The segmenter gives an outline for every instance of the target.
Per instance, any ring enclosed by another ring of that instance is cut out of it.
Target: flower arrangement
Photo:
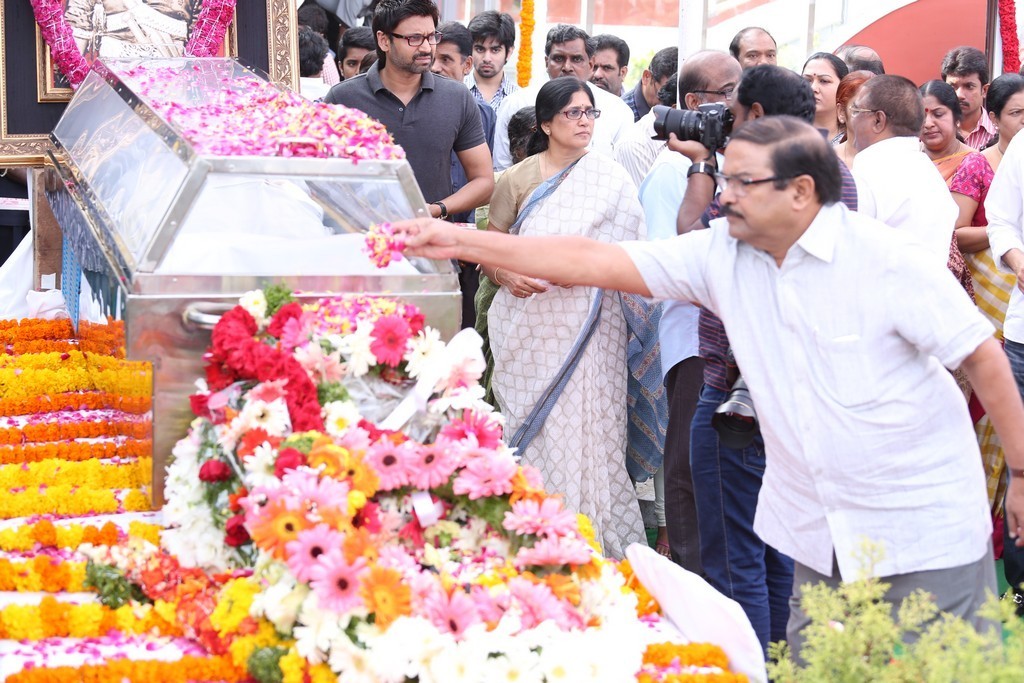
[[[165,636],[178,636],[182,634],[173,613],[174,605],[149,605],[127,604],[115,610],[97,602],[76,603],[64,602],[48,595],[42,598],[38,604],[9,604],[0,609],[0,639],[39,641],[50,638],[96,638],[115,630],[127,634],[153,634]]]
[[[49,47],[55,64],[68,80],[72,88],[77,88],[85,78],[90,67],[75,42],[73,31],[65,17],[63,3],[58,0],[31,0],[32,8],[43,39]],[[223,43],[225,33],[234,15],[235,0],[203,0],[201,9],[192,28],[190,38],[185,47],[185,55],[200,57],[214,56]]]
[[[84,590],[87,563],[58,556],[37,555],[30,558],[13,560],[0,557],[0,591],[61,593],[62,592],[80,592]]]
[[[155,545],[159,542],[160,525],[131,520],[126,531],[119,526],[109,521],[100,526],[92,524],[82,525],[76,523],[56,525],[49,519],[41,519],[31,523],[0,529],[0,552],[23,552],[50,549],[76,550],[82,544],[112,546],[133,537],[143,539]]]
[[[1016,0],[998,0],[998,14],[1000,35],[1002,43],[1002,55],[1003,71],[1007,73],[1016,72],[1020,69],[1020,53],[1016,17]]]
[[[179,92],[192,84],[191,74],[169,67],[158,67],[142,64],[119,74],[123,80],[148,101],[154,111],[179,131],[200,154],[235,156],[268,156],[342,158],[358,160],[396,160],[405,158],[404,150],[394,143],[385,126],[358,110],[338,105],[310,102],[297,93],[284,90],[253,75],[236,77],[211,74],[204,82],[204,101],[200,103],[182,101]]]
[[[517,82],[520,87],[527,87],[530,83],[532,68],[533,34],[535,25],[534,8],[534,0],[522,0],[520,18],[520,43],[517,64]]]
[[[84,680],[93,683],[121,683],[125,681],[159,681],[163,683],[189,683],[193,681],[217,681],[228,683],[247,680],[239,674],[228,656],[185,656],[175,661],[117,659],[112,661],[75,667],[41,667],[22,670],[6,678],[7,683],[79,683]]]

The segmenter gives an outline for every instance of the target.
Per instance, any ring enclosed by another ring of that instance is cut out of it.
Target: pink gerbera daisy
[[[407,442],[397,445],[386,438],[379,440],[366,451],[365,462],[374,469],[380,480],[379,490],[388,491],[408,485],[409,481],[409,466],[415,457],[414,447]]]
[[[352,564],[346,561],[341,549],[335,548],[319,556],[315,565],[310,569],[311,579],[310,586],[318,596],[321,609],[335,612],[344,613],[362,606],[363,601],[359,594],[361,576],[366,570],[367,564],[365,558],[359,557]]]
[[[578,527],[575,514],[570,511],[563,509],[561,501],[556,498],[548,498],[539,503],[534,500],[527,499],[518,501],[512,505],[512,510],[505,513],[503,526],[506,530],[513,531],[521,535],[533,534],[548,536],[563,536],[576,531]]]
[[[474,439],[475,444],[485,449],[495,449],[501,444],[502,426],[494,416],[489,414],[466,409],[460,419],[456,418],[442,428],[438,436],[438,442],[464,442],[471,438]]]
[[[515,577],[508,583],[515,604],[519,607],[521,622],[523,629],[530,629],[549,619],[554,620],[561,628],[565,628],[565,607],[547,585],[534,583],[521,577]]]
[[[520,568],[531,566],[585,565],[591,560],[591,552],[589,546],[579,538],[565,537],[559,538],[544,538],[538,541],[534,546],[520,549],[515,558],[515,565]]]
[[[517,464],[511,456],[498,454],[492,452],[489,456],[477,457],[470,460],[456,478],[453,485],[453,491],[458,495],[466,495],[473,500],[483,497],[508,494],[512,492],[513,488],[512,479],[517,470]]]
[[[491,623],[497,623],[501,619],[508,607],[508,594],[504,592],[493,594],[490,589],[482,585],[472,585],[469,594],[475,605],[476,609],[482,620]]]
[[[275,400],[285,398],[288,392],[285,388],[288,380],[285,378],[261,383],[250,390],[246,396],[247,400],[257,400],[270,403]]]
[[[379,363],[393,367],[397,367],[402,361],[406,352],[411,333],[410,326],[404,318],[396,315],[387,315],[380,318],[375,322],[371,335],[372,341],[369,348]]]
[[[344,482],[328,477],[320,477],[317,472],[307,467],[300,467],[287,471],[282,479],[282,489],[286,494],[291,508],[311,512],[336,507],[346,503],[350,487]]]
[[[424,603],[427,618],[443,633],[450,633],[458,639],[468,627],[480,622],[480,617],[474,602],[467,594],[456,588],[449,597],[444,590],[439,587],[427,596]]]
[[[333,549],[341,549],[344,539],[344,535],[322,523],[298,533],[296,540],[288,542],[286,546],[286,561],[289,568],[298,580],[308,583],[312,578],[312,570],[316,565],[321,556]]]
[[[414,458],[409,463],[410,484],[420,489],[430,489],[441,485],[447,482],[457,466],[457,461],[451,456],[448,445],[436,443],[428,445],[418,445],[412,449]]]

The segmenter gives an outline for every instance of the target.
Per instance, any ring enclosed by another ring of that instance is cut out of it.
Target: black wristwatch
[[[717,170],[716,166],[706,161],[703,161],[692,164],[688,170],[686,176],[688,178],[696,174],[706,174],[714,180]]]
[[[440,209],[440,213],[439,218],[442,220],[448,220],[449,214],[447,208],[443,202],[439,201],[435,201],[430,204],[437,205]]]

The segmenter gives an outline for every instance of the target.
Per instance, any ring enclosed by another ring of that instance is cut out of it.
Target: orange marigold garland
[[[133,416],[124,416],[120,419],[100,418],[94,421],[72,422],[44,422],[15,427],[0,429],[0,444],[10,445],[23,443],[27,441],[38,442],[53,442],[74,439],[124,436],[139,439],[148,439],[152,434],[152,424],[147,420],[139,420]]]
[[[155,545],[159,545],[159,536],[162,526],[140,521],[130,521],[127,531],[112,522],[106,522],[102,526],[73,524],[56,525],[48,519],[43,519],[33,523],[7,528],[0,530],[0,552],[25,552],[38,549],[53,549],[74,550],[83,544],[111,546],[129,537],[143,539]]]
[[[520,87],[528,86],[531,78],[532,66],[532,41],[535,24],[534,13],[534,0],[522,0],[520,30],[520,44],[517,62],[517,82]]]
[[[41,555],[29,559],[21,560],[0,559],[0,591],[33,592],[55,593],[60,592],[81,592],[85,590],[84,585],[86,566],[85,562],[67,560],[57,557]]]
[[[86,461],[92,459],[123,458],[134,458],[152,455],[152,441],[147,439],[117,438],[109,441],[64,441],[18,444],[0,446],[0,464],[32,463],[52,459],[67,461]]]
[[[160,612],[167,612],[158,605],[126,605],[114,610],[99,603],[88,603],[78,604],[61,602],[50,596],[46,596],[37,604],[10,604],[0,610],[0,638],[7,639],[36,641],[56,637],[89,638],[103,636],[113,629],[130,634],[150,634],[165,636],[181,636],[181,628],[172,620],[165,619]]]
[[[48,394],[18,398],[0,399],[0,417],[38,414],[74,410],[119,410],[126,413],[141,414],[150,411],[152,403],[149,395],[129,396],[98,391],[79,391],[62,394]]]
[[[112,661],[101,665],[90,665],[79,667],[36,668],[23,670],[7,678],[8,683],[79,683],[84,680],[93,683],[120,683],[124,681],[160,681],[164,683],[183,683],[193,681],[222,681],[228,683],[247,680],[246,671],[235,668],[229,656],[217,656],[205,657],[187,656],[177,661],[135,661],[124,659]]]

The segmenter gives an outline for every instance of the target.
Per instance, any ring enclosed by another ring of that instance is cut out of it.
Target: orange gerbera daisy
[[[299,533],[311,526],[302,512],[290,509],[282,498],[268,504],[254,524],[250,533],[255,543],[262,549],[270,553],[276,558],[282,560],[286,558],[286,543],[296,540]]]
[[[369,611],[375,615],[375,623],[386,629],[396,618],[411,614],[411,591],[408,585],[403,583],[401,574],[396,570],[389,568],[373,565],[364,576],[360,591]]]
[[[375,471],[364,463],[360,451],[351,451],[348,455],[343,475],[351,481],[352,490],[362,492],[367,499],[372,498],[376,493],[380,483]]]
[[[367,529],[350,527],[346,534],[343,544],[343,551],[346,561],[353,564],[357,558],[362,557],[371,562],[377,561],[378,553],[373,538]]]
[[[320,468],[322,473],[326,476],[337,479],[343,479],[347,459],[349,454],[348,450],[335,444],[328,437],[320,437],[313,445],[307,457],[307,464],[314,469]]]

